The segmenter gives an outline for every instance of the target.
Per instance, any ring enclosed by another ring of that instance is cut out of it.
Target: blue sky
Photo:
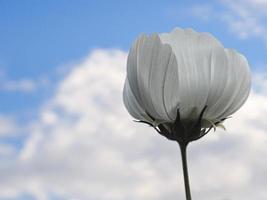
[[[111,1],[95,0],[86,1],[82,0],[72,1],[66,1],[62,0],[54,1],[33,1],[29,0],[25,1],[20,1],[0,1],[0,30],[1,34],[0,41],[0,72],[5,74],[4,79],[12,80],[27,79],[36,81],[39,79],[48,79],[54,81],[58,80],[58,68],[64,64],[79,60],[88,54],[93,48],[118,48],[127,51],[132,41],[141,33],[166,32],[171,30],[177,26],[186,28],[191,27],[199,31],[210,32],[220,39],[225,46],[237,49],[248,57],[253,70],[259,70],[263,68],[262,64],[266,63],[267,59],[266,52],[266,40],[264,43],[258,36],[254,36],[241,39],[236,32],[229,30],[226,23],[218,17],[212,15],[205,7],[214,9],[218,14],[226,12],[228,8],[226,3],[211,1],[138,1],[121,1],[115,0]],[[26,110],[30,107],[39,105],[40,101],[51,94],[51,88],[40,88],[34,92],[24,94],[19,92],[1,91],[1,101],[0,110],[5,113],[18,112],[18,110]],[[197,9],[204,10],[197,13]]]
[[[127,51],[132,41],[141,33],[166,32],[171,30],[177,26],[186,28],[191,27],[199,31],[210,32],[220,39],[225,46],[237,49],[248,57],[254,71],[262,68],[262,63],[266,63],[267,59],[266,52],[266,43],[254,36],[244,39],[240,39],[236,33],[226,28],[227,24],[224,23],[219,19],[212,20],[213,16],[207,16],[207,19],[203,19],[198,16],[199,13],[192,13],[192,8],[196,10],[199,5],[205,7],[212,6],[218,13],[227,11],[227,6],[221,2],[209,1],[115,1],[92,0],[88,1],[79,0],[75,1],[66,1],[62,0],[56,1],[20,1],[0,1],[0,30],[1,34],[0,41],[0,72],[5,73],[5,79],[30,79],[34,80],[44,78],[53,80],[57,80],[57,69],[62,65],[82,58],[95,48],[119,48]],[[18,92],[14,93],[1,91],[1,103],[0,108],[4,113],[16,112],[19,110],[26,110],[30,107],[38,105],[40,101],[52,92],[46,88],[42,88],[34,93],[22,94]]]
[[[136,128],[131,123],[131,119],[121,107],[121,89],[125,74],[125,61],[130,44],[140,33],[169,32],[175,27],[192,28],[198,31],[211,33],[223,43],[225,47],[236,49],[248,58],[254,77],[253,87],[259,87],[261,92],[253,91],[252,98],[247,107],[251,116],[244,111],[241,112],[241,120],[228,125],[233,131],[233,141],[227,136],[219,136],[209,139],[203,151],[207,153],[211,147],[210,141],[218,144],[217,151],[229,156],[226,160],[237,165],[236,176],[226,179],[222,177],[218,187],[225,187],[230,196],[220,196],[218,200],[231,199],[244,199],[246,194],[254,194],[255,200],[265,200],[267,195],[248,188],[266,186],[266,181],[260,182],[257,174],[253,174],[252,171],[266,172],[267,167],[257,157],[249,164],[251,156],[233,160],[231,152],[220,147],[224,145],[215,138],[225,139],[228,146],[238,152],[243,151],[250,155],[260,148],[263,156],[266,149],[260,141],[267,141],[266,136],[261,136],[267,126],[261,118],[266,118],[267,80],[267,4],[267,0],[257,0],[181,1],[167,0],[163,1],[141,0],[130,1],[116,0],[48,0],[44,1],[38,0],[0,0],[0,177],[4,177],[4,181],[0,181],[0,200],[13,199],[85,199],[100,200],[107,199],[101,188],[107,187],[106,177],[115,182],[109,193],[116,200],[127,199],[132,196],[130,186],[139,192],[134,199],[155,199],[150,191],[150,187],[155,191],[158,185],[152,185],[166,178],[150,175],[159,171],[150,171],[154,163],[157,169],[165,168],[149,152],[154,151],[166,163],[169,170],[175,169],[176,164],[171,163],[174,147],[168,147],[159,139],[148,136],[140,143],[131,133],[150,132],[146,127]],[[113,160],[110,164],[118,167],[117,178],[112,176],[113,171],[105,171],[101,160],[96,159],[96,155],[103,155],[103,160]],[[183,198],[183,190],[162,191],[162,199],[176,199],[177,196]],[[221,165],[219,160],[213,159],[216,155],[204,156],[195,149],[191,153],[211,162],[218,169]],[[239,129],[247,133],[252,142],[250,151],[240,147],[248,144],[245,138],[238,143]],[[201,199],[213,198],[219,189],[210,190],[209,197],[197,190],[197,180],[194,189]],[[130,183],[126,182],[132,178],[120,174],[126,166],[137,177]],[[127,144],[134,144],[142,151],[137,154],[119,142],[120,138]],[[92,174],[79,167],[84,165],[90,170],[100,169],[96,173],[98,177],[95,181]],[[93,150],[102,138],[107,146],[102,150]],[[85,163],[78,155],[87,155],[88,160],[96,160],[92,168],[90,163]],[[122,118],[122,122],[113,128],[106,125],[115,123],[111,120]],[[134,185],[141,182],[152,183],[144,186],[147,192]],[[109,140],[101,137],[105,132],[109,132],[114,138]],[[231,167],[225,164],[225,172],[221,171],[222,174],[231,171]],[[91,186],[96,192],[86,190],[83,184]],[[67,157],[76,158],[77,168]],[[255,130],[251,124],[257,120],[259,125]],[[119,197],[116,192],[119,187],[124,190]],[[146,170],[143,175],[137,172],[139,168]],[[198,177],[196,168],[192,167],[193,174]],[[20,181],[29,176],[31,181],[27,182]],[[134,161],[125,159],[130,153]],[[205,164],[200,162],[200,169],[205,169]],[[238,196],[240,191],[249,191],[243,195]],[[103,70],[110,71],[109,75],[102,74]],[[211,175],[218,175],[216,171],[211,169]],[[145,154],[150,162],[142,160]],[[172,179],[165,184],[171,187]],[[94,133],[99,133],[100,138],[95,138]],[[20,172],[21,168],[26,171],[23,176]],[[100,113],[109,117],[103,119]],[[258,139],[253,140],[252,132]],[[62,171],[57,171],[59,167],[64,167]],[[130,134],[122,135],[131,129]],[[241,185],[246,181],[252,184]],[[103,170],[107,177],[101,176]],[[108,66],[112,63],[119,66]],[[252,180],[249,176],[258,177]],[[50,148],[55,151],[51,155]],[[79,176],[76,171],[82,171]],[[152,140],[156,145],[151,145]],[[233,142],[237,147],[232,147]],[[243,183],[237,181],[242,179]],[[121,181],[122,185],[117,180]]]

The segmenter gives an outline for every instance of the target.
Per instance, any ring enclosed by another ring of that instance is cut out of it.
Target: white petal
[[[137,78],[137,66],[138,52],[138,48],[141,42],[142,43],[146,37],[145,35],[141,35],[133,44],[130,50],[128,55],[127,66],[127,76],[129,83],[130,86],[133,93],[133,94],[140,105],[143,106],[143,103],[141,99],[140,94]]]
[[[219,118],[223,118],[227,117],[237,111],[244,103],[247,99],[250,91],[251,85],[251,77],[248,63],[245,57],[234,50],[230,49],[226,49],[229,65],[230,65],[232,70],[230,75],[228,76],[231,76],[231,84],[227,89],[226,94],[222,94],[226,96],[227,93],[229,95],[227,100],[225,100],[223,105],[221,106],[224,108],[218,117]]]
[[[177,110],[180,106],[179,89],[179,83],[178,68],[176,58],[174,54],[172,54],[170,58],[165,76],[163,92],[164,101],[164,105],[169,117],[170,117],[172,121],[175,120],[177,114]]]
[[[142,34],[137,40],[132,47],[128,57],[127,68],[127,76],[129,80],[129,84],[131,88],[134,95],[139,103],[145,110],[148,113],[155,118],[159,118],[160,117],[155,110],[150,96],[149,89],[149,78],[151,70],[152,65],[151,64],[153,53],[154,46],[156,45],[154,41],[156,37],[150,38]]]
[[[149,37],[145,37],[138,47],[137,52],[138,52],[137,57],[137,81],[141,99],[143,104],[143,108],[152,116],[156,119],[161,119],[161,117],[157,112],[154,106],[150,92],[150,79],[153,66],[153,60],[155,60],[157,55],[155,53],[160,44],[159,43],[157,39],[157,35],[156,34]]]
[[[157,120],[161,120],[174,121],[178,107],[182,119],[192,118],[191,114],[194,113],[193,117],[197,117],[206,104],[208,107],[204,114],[204,118],[215,121],[228,116],[237,110],[246,101],[250,88],[250,74],[248,65],[246,60],[243,56],[232,50],[225,50],[218,40],[206,33],[198,33],[190,29],[175,29],[173,32],[160,34],[160,37],[156,34],[148,37],[143,35],[136,40],[131,49],[128,57],[127,68],[127,75],[129,82],[127,97],[126,106],[135,118],[150,118],[145,114],[148,113]]]
[[[156,119],[169,121],[171,120],[166,109],[164,102],[164,96],[163,94],[165,77],[168,65],[170,61],[171,55],[173,58],[173,54],[170,46],[162,43],[158,35],[154,34],[148,37],[144,36],[139,38],[130,51],[128,59],[127,74],[129,81],[130,86],[132,89],[134,95],[141,106],[151,115]]]
[[[149,116],[148,117],[145,111],[140,105],[137,101],[129,85],[128,79],[126,77],[126,79],[123,90],[123,100],[124,104],[128,111],[135,119],[142,120],[152,123],[153,123]]]
[[[205,33],[197,33],[190,29],[182,30],[184,29],[175,29],[174,32],[161,34],[160,37],[163,43],[170,44],[174,53],[176,57],[178,68],[178,78],[179,76],[178,90],[172,92],[178,92],[180,103],[180,110],[182,118],[187,118],[192,110],[197,109],[197,113],[200,113],[203,108],[206,104],[209,92],[210,82],[210,70],[212,59],[211,59],[213,51],[218,48],[223,49],[220,43],[214,38],[210,35]]]
[[[170,46],[170,45],[165,44],[165,45],[162,44],[159,37],[155,36],[156,37],[157,37],[156,41],[157,45],[155,45],[155,49],[153,50],[153,54],[151,62],[151,70],[149,78],[149,90],[153,105],[155,110],[163,120],[169,121],[173,120],[169,117],[165,102],[164,95],[164,91],[167,74],[167,71],[170,65],[175,66],[175,67],[177,71],[177,66],[176,62],[174,62],[175,57]],[[173,86],[172,88],[172,92],[174,92],[175,88]],[[178,78],[177,76],[176,79]]]
[[[227,57],[223,48],[218,48],[214,49],[211,56],[210,73],[210,86],[207,100],[206,105],[208,106],[206,111],[204,115],[205,118],[213,120],[217,119],[218,113],[220,113],[223,108],[220,105],[220,100],[224,92],[228,82],[226,81],[231,81],[229,75],[228,77],[230,70],[227,61]]]

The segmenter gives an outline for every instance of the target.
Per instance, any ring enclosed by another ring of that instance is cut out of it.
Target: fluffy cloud
[[[17,91],[30,92],[35,90],[36,88],[35,83],[31,80],[25,79],[21,79],[23,80],[15,80],[17,81],[11,80],[5,81],[1,83],[1,85],[0,89],[6,91]]]
[[[51,81],[46,77],[45,76],[41,77],[38,77],[35,79],[24,78],[20,79],[13,80],[9,78],[5,72],[0,70],[0,91],[9,92],[18,92],[29,93],[37,91],[38,89],[42,89],[46,88],[51,85],[50,84]]]
[[[266,33],[267,35],[267,29],[265,21],[266,21],[267,17],[266,11],[267,5],[266,1],[239,0],[237,1],[224,0],[222,1],[225,6],[227,10],[222,14],[222,18],[229,26],[232,31],[238,34],[239,37],[243,38],[247,38],[252,36],[255,37],[262,39],[266,42],[267,40]]]
[[[189,12],[200,19],[207,21],[212,19],[213,20],[220,21],[224,23],[228,26],[230,31],[236,34],[239,38],[244,39],[251,37],[255,37],[267,42],[267,26],[266,22],[267,16],[266,10],[267,6],[267,0],[237,0],[235,1],[227,0],[218,1],[221,9],[212,4],[196,5],[191,8]]]
[[[175,142],[168,141],[146,125],[134,123],[124,108],[122,101],[122,91],[125,75],[126,58],[127,54],[119,50],[94,50],[84,61],[77,65],[72,70],[57,87],[55,95],[40,109],[39,118],[29,125],[30,134],[25,141],[22,149],[6,162],[0,162],[0,198],[19,199],[26,196],[41,200],[54,199],[84,199],[105,200],[144,199],[148,200],[163,199],[184,199],[184,192],[179,148]],[[193,197],[200,200],[212,199],[217,200],[232,200],[236,199],[249,200],[262,200],[266,198],[266,189],[267,183],[264,176],[267,172],[267,166],[265,161],[267,136],[267,123],[265,119],[267,111],[267,94],[259,90],[252,92],[249,100],[243,108],[231,119],[226,122],[227,131],[218,131],[210,134],[199,141],[192,143],[189,147],[189,164]],[[256,79],[260,82],[267,82],[263,77]]]
[[[256,91],[265,95],[267,95],[267,74],[265,73],[257,73],[259,74],[255,74],[254,77],[253,81],[254,87],[254,88]]]
[[[10,136],[12,135],[17,131],[16,124],[12,118],[8,117],[7,117],[0,115],[0,137]]]

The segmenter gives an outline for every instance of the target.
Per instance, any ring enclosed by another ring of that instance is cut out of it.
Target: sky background
[[[236,49],[247,57],[250,64],[253,77],[253,87],[249,100],[239,112],[226,122],[227,131],[218,131],[191,145],[189,149],[189,166],[193,198],[199,200],[267,200],[267,164],[266,160],[267,150],[267,120],[267,4],[267,0],[175,1],[166,0],[162,1],[76,0],[38,1],[0,0],[0,200],[107,200],[137,200],[184,199],[184,191],[178,145],[168,141],[146,126],[134,123],[122,104],[122,90],[125,77],[127,53],[133,40],[141,33],[169,32],[176,27],[192,28],[200,32],[209,32],[221,41],[225,47]]]

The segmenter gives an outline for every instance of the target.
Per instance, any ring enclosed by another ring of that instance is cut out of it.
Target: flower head
[[[159,133],[172,140],[189,142],[198,139],[203,136],[213,127],[221,123],[240,108],[244,103],[248,97],[250,91],[251,81],[249,66],[247,60],[243,55],[232,49],[225,48],[218,40],[208,33],[198,33],[191,29],[184,29],[176,28],[171,33],[153,34],[149,36],[143,35],[139,36],[132,46],[128,55],[127,68],[127,75],[124,87],[123,96],[124,103],[128,111],[133,117],[141,122],[147,123],[154,127]]]

